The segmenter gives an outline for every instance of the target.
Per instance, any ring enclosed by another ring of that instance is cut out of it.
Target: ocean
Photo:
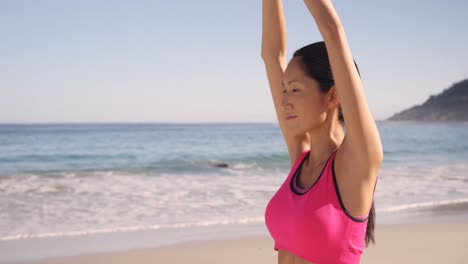
[[[287,150],[278,125],[274,123],[236,123],[228,124],[4,124],[0,126],[0,262],[147,246],[156,246],[199,239],[226,237],[242,234],[268,234],[264,225],[264,211],[267,203],[289,173],[290,167]],[[468,123],[430,123],[377,121],[384,150],[384,157],[375,194],[376,222],[382,224],[417,223],[468,218]],[[114,241],[111,246],[96,241]],[[58,246],[51,249],[50,245],[55,241]],[[70,243],[80,243],[79,247],[72,247]]]

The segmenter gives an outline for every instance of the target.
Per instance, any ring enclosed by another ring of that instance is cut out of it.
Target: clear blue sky
[[[45,1],[2,0],[0,6],[0,122],[26,123],[71,122],[277,122],[266,76],[260,55],[261,33],[261,0],[217,1]],[[468,5],[466,1],[401,1],[349,1],[341,0],[333,2],[343,23],[353,55],[360,68],[367,100],[374,118],[380,120],[408,107],[422,103],[432,94],[437,94],[454,83],[468,77],[468,35],[464,28],[468,23]],[[288,34],[288,61],[294,50],[322,39],[303,1],[297,0],[284,0]]]

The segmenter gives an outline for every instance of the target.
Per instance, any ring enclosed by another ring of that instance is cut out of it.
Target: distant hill
[[[417,105],[395,114],[386,120],[391,121],[468,121],[468,79],[454,84],[449,88],[446,89],[441,93],[437,95],[431,95],[429,99],[421,105]]]

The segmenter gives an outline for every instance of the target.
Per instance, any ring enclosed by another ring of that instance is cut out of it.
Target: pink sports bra
[[[352,217],[344,207],[337,185],[334,168],[334,163],[336,151],[329,157],[320,175],[313,185],[307,189],[299,190],[296,182],[304,160],[311,154],[309,149],[300,155],[293,166],[287,178],[270,200],[265,211],[265,219],[266,225],[275,243],[274,250],[286,250],[305,260],[316,264],[359,263],[365,247],[365,238],[368,216],[360,217]]]

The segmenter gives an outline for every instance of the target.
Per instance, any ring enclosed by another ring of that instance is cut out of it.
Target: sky
[[[215,1],[162,1],[158,0],[144,1],[98,1],[0,0],[0,123],[68,123],[153,122],[176,123],[213,122],[277,122],[276,116],[263,62],[261,58],[261,0]],[[386,119],[395,113],[423,102],[433,95],[468,77],[468,35],[464,28],[468,23],[468,1],[397,0],[393,1],[364,0],[360,1],[333,1],[334,5],[343,24],[353,56],[359,67],[369,109],[376,120]],[[289,62],[293,52],[303,46],[323,39],[303,1],[297,0],[284,0],[284,5],[288,37],[287,58]]]

